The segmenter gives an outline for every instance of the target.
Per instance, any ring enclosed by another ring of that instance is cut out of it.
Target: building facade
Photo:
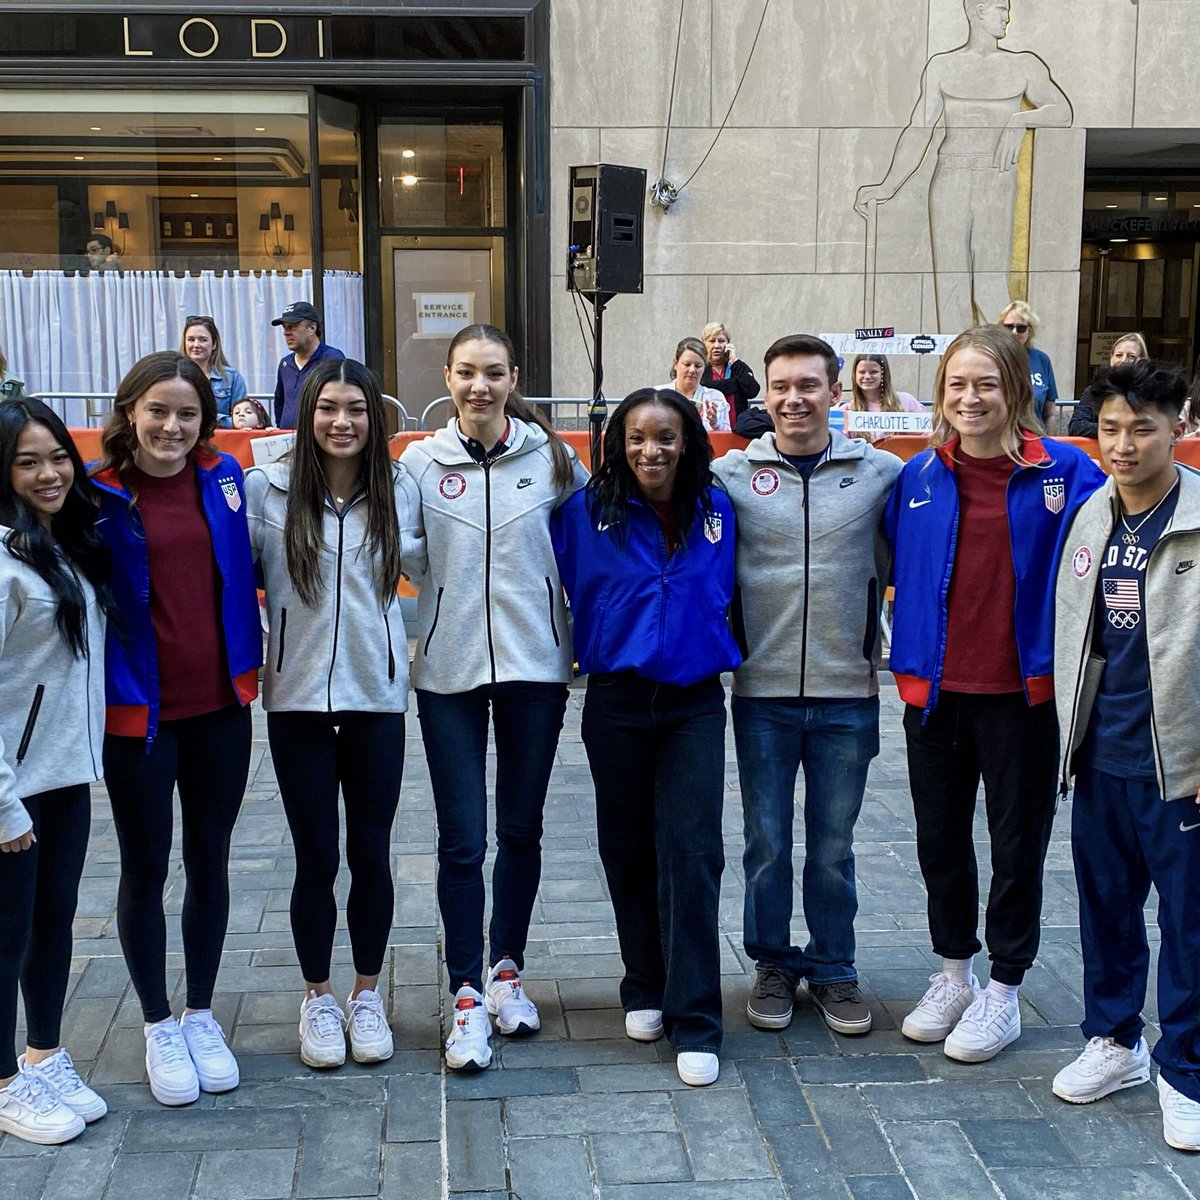
[[[177,343],[186,314],[215,315],[229,356],[257,390],[269,390],[282,344],[268,322],[288,300],[312,297],[324,311],[327,339],[368,361],[415,417],[443,391],[440,368],[451,332],[469,320],[493,320],[514,335],[528,393],[577,397],[592,391],[590,308],[565,287],[570,165],[607,162],[643,167],[664,203],[644,206],[645,288],[610,302],[604,333],[605,391],[612,397],[666,377],[675,343],[713,318],[728,324],[740,355],[756,365],[773,337],[799,329],[838,336],[840,350],[889,348],[898,384],[928,399],[938,356],[912,351],[1023,298],[1040,314],[1038,342],[1054,361],[1061,397],[1076,395],[1116,334],[1139,328],[1155,352],[1190,368],[1196,357],[1200,229],[1200,2],[1174,0],[444,0],[439,4],[304,3],[93,3],[0,3],[0,340],[16,373],[40,391],[110,390],[137,354]],[[866,329],[896,331],[889,342],[855,339]]]

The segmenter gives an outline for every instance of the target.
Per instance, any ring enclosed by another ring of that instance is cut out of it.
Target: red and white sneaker
[[[506,1036],[528,1036],[540,1030],[540,1020],[536,1007],[524,991],[519,972],[512,958],[503,958],[489,970],[484,990],[486,1007],[489,1014],[497,1017],[497,1027],[500,1033]]]
[[[445,1044],[445,1061],[451,1069],[469,1071],[483,1070],[490,1065],[492,1054],[490,1045],[491,1023],[482,995],[469,985],[465,985],[456,992],[451,1033]]]

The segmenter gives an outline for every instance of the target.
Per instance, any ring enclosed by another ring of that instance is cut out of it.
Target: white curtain
[[[24,380],[27,391],[51,393],[111,393],[134,361],[152,351],[178,347],[185,317],[194,314],[211,315],[219,328],[226,359],[244,375],[251,393],[268,393],[274,390],[277,363],[286,350],[281,333],[269,323],[292,301],[312,299],[312,271],[227,273],[206,271],[194,275],[165,272],[95,272],[77,275],[53,271],[0,271],[0,343],[9,361],[9,374]],[[364,323],[361,273],[338,271],[323,274],[325,340],[359,361],[364,357]],[[83,402],[66,406],[64,414],[73,423],[85,423]]]

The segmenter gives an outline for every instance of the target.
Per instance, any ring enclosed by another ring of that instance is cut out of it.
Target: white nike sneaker
[[[209,1009],[185,1014],[180,1021],[180,1027],[195,1069],[202,1090],[209,1093],[222,1093],[235,1089],[240,1081],[240,1071],[235,1057],[229,1049],[221,1026]]]
[[[309,991],[302,1002],[299,1027],[301,1060],[307,1065],[316,1068],[340,1067],[345,1062],[347,1017],[331,994],[318,995]]]
[[[11,1082],[0,1090],[0,1131],[34,1144],[43,1145],[58,1145],[71,1140],[84,1131],[85,1123],[82,1117],[67,1106],[34,1075],[29,1067],[25,1065]]]
[[[1078,1058],[1057,1073],[1052,1084],[1053,1094],[1070,1103],[1084,1104],[1093,1102],[1120,1090],[1146,1083],[1150,1077],[1148,1047],[1143,1037],[1132,1051],[1109,1037],[1093,1037]]]
[[[492,1058],[492,1052],[489,1042],[492,1032],[490,1019],[482,995],[469,985],[465,985],[456,992],[451,1033],[445,1044],[445,1061],[450,1069],[470,1071],[482,1070],[489,1066]]]
[[[497,1017],[497,1027],[500,1033],[506,1036],[528,1036],[540,1030],[540,1020],[536,1007],[524,991],[519,972],[512,958],[503,958],[489,970],[484,990],[486,1008],[489,1014]]]
[[[375,990],[364,989],[354,998],[348,1001],[350,1046],[353,1058],[359,1063],[380,1062],[391,1058],[394,1050],[394,1042],[380,994]]]
[[[18,1060],[19,1067],[33,1075],[46,1089],[87,1123],[91,1123],[105,1116],[108,1110],[106,1102],[81,1079],[67,1050],[61,1047],[56,1053],[36,1064],[29,1064],[23,1054]]]
[[[182,1106],[193,1102],[199,1097],[200,1085],[196,1069],[179,1024],[173,1017],[144,1028],[146,1044],[146,1067],[150,1089],[155,1099],[166,1106]]]

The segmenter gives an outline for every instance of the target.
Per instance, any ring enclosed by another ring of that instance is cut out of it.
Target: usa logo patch
[[[1061,514],[1065,505],[1065,485],[1062,478],[1045,480],[1043,486],[1045,507],[1053,514]]]
[[[751,488],[755,495],[764,497],[774,494],[780,486],[780,478],[778,472],[771,468],[764,468],[755,472],[751,480]]]
[[[704,533],[706,538],[710,543],[715,544],[719,543],[722,537],[722,518],[719,514],[715,514],[710,517],[706,518],[704,522]]]
[[[1072,569],[1076,578],[1083,579],[1090,573],[1092,566],[1092,556],[1090,551],[1086,546],[1078,548],[1072,557]]]
[[[461,497],[465,493],[467,486],[466,478],[461,473],[453,472],[442,477],[438,486],[440,495],[447,500],[455,500]]]
[[[230,478],[220,480],[220,486],[228,507],[235,513],[241,509],[242,499],[235,480]]]

